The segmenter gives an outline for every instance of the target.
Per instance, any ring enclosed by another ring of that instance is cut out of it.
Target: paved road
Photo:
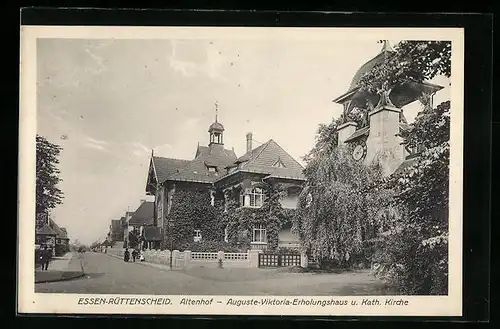
[[[35,292],[60,293],[128,294],[171,295],[184,295],[188,294],[207,295],[378,295],[385,294],[383,285],[377,280],[365,274],[359,273],[321,275],[294,273],[278,273],[254,280],[227,282],[198,276],[194,274],[148,266],[140,263],[126,263],[122,260],[103,253],[94,253],[88,252],[83,255],[83,265],[86,275],[82,278],[64,282],[41,283],[35,285]],[[274,271],[272,270],[248,269],[256,271]]]

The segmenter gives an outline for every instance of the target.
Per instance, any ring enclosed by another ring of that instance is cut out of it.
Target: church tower
[[[378,94],[360,88],[359,83],[362,77],[376,66],[385,62],[394,52],[388,41],[382,40],[383,46],[378,54],[359,69],[354,76],[348,91],[334,100],[337,104],[342,104],[344,108],[343,116],[345,121],[338,129],[338,140],[339,146],[345,146],[349,147],[355,160],[360,161],[367,165],[377,163],[381,165],[383,174],[387,176],[392,174],[403,162],[407,157],[411,156],[412,150],[406,150],[402,144],[402,139],[398,135],[401,130],[406,128],[407,124],[403,112],[403,107],[417,100],[426,99],[425,103],[431,104],[433,95],[444,87],[424,82],[420,83],[414,82],[407,82],[394,86]],[[350,114],[354,111],[361,114],[362,118],[360,126],[350,118]]]
[[[223,136],[224,128],[222,124],[218,122],[218,105],[219,104],[215,103],[215,109],[216,113],[215,118],[215,122],[211,124],[208,131],[209,133],[209,147],[211,147],[214,145],[224,145],[223,140]]]

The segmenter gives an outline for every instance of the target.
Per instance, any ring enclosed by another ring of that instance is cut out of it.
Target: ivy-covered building
[[[171,223],[166,225],[170,213],[176,201],[175,196],[178,191],[195,191],[204,195],[212,207],[220,206],[219,212],[228,212],[229,207],[248,210],[247,213],[257,212],[264,205],[272,190],[280,189],[280,209],[295,209],[304,179],[302,172],[304,168],[272,139],[254,149],[251,132],[246,135],[247,152],[242,157],[237,157],[233,149],[227,149],[224,145],[224,126],[216,120],[209,127],[209,146],[197,146],[194,159],[188,160],[158,157],[153,154],[151,156],[146,188],[146,194],[155,196],[154,209],[154,226],[161,228],[164,239],[176,232],[170,232]],[[249,242],[249,248],[266,249],[268,244],[268,228],[263,220],[247,228],[244,233]],[[298,237],[291,233],[291,222],[286,222],[279,230],[278,243],[284,247],[298,247]],[[187,238],[192,241],[203,241],[208,234],[204,234],[204,224],[194,218],[193,230]],[[215,236],[222,241],[229,242],[231,233],[227,223],[218,227],[219,223],[210,229],[221,230],[220,234],[211,234],[211,239]]]

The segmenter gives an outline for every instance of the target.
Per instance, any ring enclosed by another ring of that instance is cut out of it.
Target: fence
[[[299,254],[276,254],[260,253],[258,257],[258,267],[283,267],[300,266],[304,265],[303,261],[303,257]]]
[[[267,254],[257,250],[250,250],[245,253],[206,252],[179,251],[175,249],[172,253],[168,250],[163,251],[157,250],[146,250],[142,252],[145,262],[166,265],[170,265],[170,259],[172,256],[172,267],[176,269],[182,269],[201,266],[210,268],[219,267],[221,259],[223,268],[231,268],[235,267],[242,268],[272,267],[287,266],[307,266],[307,260],[304,256],[292,254],[291,255],[285,254],[281,255],[277,254]],[[124,254],[124,249],[108,248],[107,253],[122,257]]]

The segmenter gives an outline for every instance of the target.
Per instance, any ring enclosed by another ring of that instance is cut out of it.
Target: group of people
[[[38,260],[39,264],[41,264],[41,270],[44,271],[48,270],[48,267],[50,262],[52,258],[52,249],[46,246],[43,246],[39,252],[38,257],[39,257]]]
[[[128,248],[126,248],[124,254],[124,260],[125,262],[129,262],[130,261],[130,257],[132,257],[132,261],[135,262],[137,258],[138,259],[142,261],[144,261],[144,258],[142,254],[139,250],[135,249],[134,248],[132,252],[130,252]]]

